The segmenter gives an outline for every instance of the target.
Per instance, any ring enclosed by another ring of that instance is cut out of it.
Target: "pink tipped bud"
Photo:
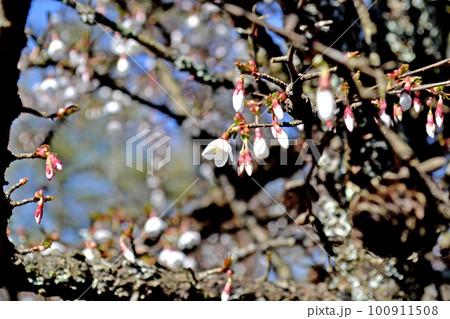
[[[355,117],[350,107],[348,106],[347,106],[344,111],[344,121],[347,128],[350,132],[352,132],[354,128]]]
[[[283,119],[284,115],[283,110],[277,99],[273,98],[272,101],[272,108],[273,112],[278,119],[281,120]]]
[[[229,297],[230,297],[232,281],[231,276],[228,276],[227,282],[223,290],[222,289],[221,300],[224,301],[228,301]]]
[[[251,176],[253,171],[253,160],[252,160],[250,151],[247,148],[244,155],[244,164],[245,170],[249,176]]]
[[[232,99],[233,105],[234,110],[238,113],[242,112],[244,109],[244,92],[243,87],[244,83],[244,79],[242,75],[240,75],[237,82],[236,88],[233,93]]]
[[[436,123],[439,128],[442,127],[444,119],[443,109],[443,105],[444,105],[442,96],[440,96],[438,101],[436,111],[435,110]]]
[[[234,117],[234,120],[238,122],[245,122],[245,119],[241,113],[236,113]]]
[[[404,90],[408,92],[406,93],[410,93],[411,87],[411,82],[409,78],[409,76],[404,85]]]
[[[237,172],[240,177],[243,173],[245,166],[245,153],[244,148],[242,148],[239,154],[238,165]]]
[[[386,108],[387,110],[387,105],[386,100],[382,99],[381,101],[380,99],[380,108],[379,113],[380,115],[385,112]]]
[[[429,137],[434,138],[436,126],[434,123],[433,115],[431,111],[432,110],[430,110],[427,116],[426,131]]]
[[[24,177],[26,178],[22,178],[19,180],[19,184],[22,185],[26,184],[28,181],[29,180],[28,177]]]
[[[47,158],[46,162],[46,166],[45,173],[48,180],[51,181],[54,176],[54,171],[53,167],[49,158]]]
[[[279,143],[282,148],[288,149],[289,145],[289,140],[287,135],[285,131],[282,129],[281,128],[276,121],[273,121],[272,124],[271,130],[274,137],[277,138]]]
[[[49,154],[48,157],[49,158],[51,163],[57,170],[62,171],[63,168],[62,165],[61,161],[55,156],[53,154]]]
[[[133,251],[128,248],[125,241],[127,237],[125,235],[121,235],[120,239],[119,240],[119,244],[123,255],[126,259],[132,263],[135,263],[136,260]]]
[[[40,224],[42,219],[43,213],[44,198],[40,198],[35,211],[34,216],[37,224]]]
[[[258,159],[264,159],[268,157],[269,155],[269,148],[265,140],[262,136],[260,128],[256,128],[255,131],[255,138],[253,148],[255,156]]]
[[[37,191],[34,195],[34,199],[38,200],[43,197],[43,190],[41,190]]]
[[[46,158],[48,153],[50,149],[50,146],[46,144],[44,144],[39,147],[38,147],[36,151],[36,155],[41,156],[39,157]]]
[[[403,112],[402,107],[397,104],[395,104],[394,107],[394,115],[395,119],[399,121],[400,123],[402,120]]]
[[[330,90],[318,89],[316,95],[317,109],[317,113],[320,120],[324,122],[334,119],[336,107],[334,96]]]
[[[413,104],[414,110],[417,112],[415,113],[419,113],[422,105],[419,98],[416,95],[413,100]]]

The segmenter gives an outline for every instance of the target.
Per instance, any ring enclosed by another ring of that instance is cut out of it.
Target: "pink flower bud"
[[[229,297],[230,297],[232,281],[231,276],[228,276],[227,282],[223,290],[222,289],[221,300],[224,301],[228,301]]]
[[[38,200],[43,197],[43,190],[41,190],[37,191],[34,195],[34,199]]]
[[[253,160],[252,160],[250,151],[247,148],[245,151],[244,157],[244,161],[245,171],[247,172],[248,176],[251,176],[253,171]]]
[[[417,96],[413,98],[413,104],[414,110],[417,112],[415,113],[419,113],[421,109],[421,107],[422,105],[420,100]]]
[[[51,163],[57,170],[62,171],[63,168],[62,165],[61,161],[52,154],[49,154],[48,157],[49,158]]]
[[[278,119],[281,120],[283,119],[284,115],[283,109],[282,108],[277,99],[273,98],[272,99],[272,108],[273,112]]]
[[[442,96],[440,96],[438,101],[436,111],[435,110],[436,123],[439,128],[442,127],[444,119],[444,116],[442,108],[443,108],[443,100]]]
[[[399,121],[400,123],[402,120],[403,112],[402,107],[397,104],[395,104],[394,107],[394,113],[395,119]]]
[[[54,176],[54,171],[53,167],[49,158],[47,158],[46,162],[46,166],[45,173],[48,180],[51,181]]]
[[[43,213],[44,198],[40,198],[35,211],[34,216],[37,224],[40,224],[42,219]],[[42,191],[43,190],[39,191],[42,192]]]
[[[39,157],[46,158],[48,153],[50,149],[50,146],[46,144],[44,144],[39,147],[38,147],[36,151],[36,155],[41,156]]]
[[[316,95],[317,109],[317,113],[320,120],[324,122],[334,119],[336,107],[334,96],[330,90],[326,89],[320,89],[320,87],[317,91]]]
[[[234,117],[234,120],[238,122],[245,122],[245,119],[241,113],[236,113]]]
[[[120,239],[119,240],[119,244],[123,255],[126,259],[132,263],[136,263],[134,262],[136,261],[134,253],[129,249],[125,242],[127,237],[125,235],[121,235]]]
[[[244,79],[242,75],[240,75],[237,82],[236,88],[233,93],[232,102],[233,100],[233,106],[234,110],[238,113],[242,112],[244,109],[244,92],[243,87],[244,83]]]
[[[434,138],[436,126],[435,127],[433,116],[431,109],[430,110],[427,116],[426,131],[429,137]]]
[[[354,124],[355,118],[350,106],[347,106],[344,111],[344,121],[347,128],[350,132],[352,132],[354,128]]]
[[[279,143],[282,148],[288,149],[289,145],[289,140],[287,135],[285,131],[282,129],[281,128],[276,121],[274,121],[272,122],[273,126],[271,128],[272,133],[275,138],[277,138]]]
[[[260,128],[256,128],[255,131],[255,138],[253,148],[255,155],[256,159],[264,159],[268,157],[269,155],[269,149],[267,144],[264,138],[262,137]]]
[[[244,148],[242,148],[239,154],[238,165],[237,172],[239,176],[241,176],[244,170],[245,166],[245,153]]]
[[[385,112],[386,108],[387,110],[387,105],[386,100],[382,99],[381,101],[380,99],[380,108],[379,113],[380,115]]]
[[[407,91],[405,92],[410,93],[411,87],[411,82],[409,78],[409,76],[404,85],[404,91]]]

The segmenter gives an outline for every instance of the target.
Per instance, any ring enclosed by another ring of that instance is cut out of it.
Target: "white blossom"
[[[179,237],[177,245],[180,250],[191,249],[192,249],[197,246],[201,243],[201,237],[200,233],[191,230],[184,233]]]
[[[210,142],[202,153],[203,157],[208,160],[214,160],[214,162],[216,167],[222,167],[228,162],[228,157],[232,157],[232,150],[229,142],[221,138],[219,138],[211,142]]]

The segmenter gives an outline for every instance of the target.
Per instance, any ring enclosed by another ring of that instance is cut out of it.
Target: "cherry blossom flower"
[[[354,128],[355,117],[350,107],[351,106],[347,106],[344,111],[344,121],[347,128],[350,132],[352,132]]]
[[[244,109],[244,92],[243,88],[244,84],[244,79],[242,75],[240,75],[238,79],[236,87],[233,93],[232,101],[234,110],[238,113],[242,112]]]
[[[54,60],[60,60],[64,57],[65,49],[66,48],[64,43],[60,40],[56,32],[52,32],[52,40],[50,43],[47,51],[50,58]]]
[[[229,270],[227,272],[227,281],[223,290],[222,289],[221,297],[221,301],[228,301],[230,296],[232,283],[232,279],[231,276],[232,272],[233,271]]]
[[[422,108],[422,104],[419,97],[420,97],[420,92],[418,91],[414,93],[416,94],[415,95],[413,99],[413,104],[414,110],[418,113],[420,112]]]
[[[228,162],[228,157],[232,157],[232,150],[230,145],[228,141],[227,141],[222,138],[219,138],[211,142],[210,142],[202,153],[203,157],[208,160],[214,160],[215,166],[218,167],[222,167]]]
[[[380,102],[380,106],[379,115],[382,122],[388,127],[389,127],[392,125],[392,121],[390,116],[386,113],[387,104],[385,100],[381,100]]]
[[[160,253],[158,257],[158,261],[163,265],[173,270],[177,270],[183,267],[184,266],[184,262],[187,256],[183,253],[181,251],[164,248]]]
[[[276,121],[274,121],[272,122],[273,126],[271,127],[271,131],[275,139],[276,137],[279,143],[282,148],[288,149],[289,145],[289,140],[286,132],[282,129],[281,128]]]
[[[403,110],[401,106],[397,104],[394,104],[394,116],[397,121],[401,122],[402,120],[403,114]]]
[[[185,232],[180,236],[178,240],[177,245],[180,250],[183,250],[188,249],[188,250],[192,249],[197,246],[201,243],[201,234],[195,231],[190,230]]]
[[[434,138],[435,134],[436,126],[434,123],[434,120],[433,115],[431,109],[430,110],[427,116],[426,131],[429,137]]]
[[[132,250],[130,249],[126,243],[126,239],[128,238],[126,235],[122,234],[119,240],[119,244],[123,255],[126,259],[132,263],[135,263],[136,261],[135,255],[134,254]]]
[[[245,170],[249,176],[251,176],[253,171],[253,160],[252,160],[250,151],[248,147],[248,138],[243,138],[244,143],[239,155],[238,166],[238,175],[242,175],[243,171]]]
[[[272,108],[273,112],[278,119],[281,120],[283,119],[284,115],[284,114],[283,110],[281,106],[276,98],[272,98]]]
[[[255,138],[253,146],[253,150],[256,158],[259,159],[264,159],[268,157],[269,155],[269,148],[265,140],[262,136],[260,128],[256,128],[255,131]]]
[[[442,96],[440,96],[438,101],[437,106],[435,113],[436,123],[439,128],[442,127],[444,119],[443,108],[443,100]]]
[[[316,94],[317,112],[319,119],[324,122],[328,121],[333,120],[335,115],[336,105],[334,98],[334,97],[331,91],[327,89],[323,89],[319,88]]]
[[[150,217],[146,222],[144,226],[144,230],[151,239],[156,239],[167,229],[167,225],[162,219],[157,217],[155,212],[150,213]]]

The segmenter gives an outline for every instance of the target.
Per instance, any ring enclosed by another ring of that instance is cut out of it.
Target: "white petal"
[[[242,164],[238,166],[237,171],[237,172],[239,176],[242,175],[242,174],[244,170],[244,165]]]
[[[224,292],[222,292],[221,297],[221,301],[228,301],[228,300],[230,296],[228,293]]]
[[[439,128],[441,128],[443,124],[443,118],[441,117],[436,117],[436,123]]]
[[[279,120],[282,120],[284,116],[284,111],[283,113],[282,107],[278,106],[276,107],[274,107],[273,110],[276,116]]]
[[[228,154],[223,152],[216,153],[216,156],[214,158],[214,162],[216,167],[222,167],[227,163],[228,159]]]
[[[281,147],[287,149],[289,148],[289,140],[287,135],[285,131],[283,129],[282,131],[278,136],[278,140],[279,142]]]
[[[349,117],[344,118],[344,121],[347,128],[350,132],[352,132],[354,128],[354,119],[352,117],[348,116]]]
[[[434,138],[435,134],[435,127],[434,123],[433,125],[428,125],[427,123],[426,127],[426,131],[429,137]]]
[[[318,90],[316,97],[318,112],[318,116],[322,121],[326,121],[331,120],[334,118],[334,114],[336,109],[336,106],[333,94],[328,90]]]
[[[248,175],[251,176],[253,171],[253,164],[250,163],[250,164],[245,165],[245,169]]]
[[[234,109],[237,113],[241,113],[244,109],[244,96],[243,91],[239,91],[239,92],[235,94],[233,92],[233,107]]]
[[[221,139],[216,139],[208,144],[204,151],[202,152],[202,156],[207,159],[210,160],[211,160],[214,158],[215,154],[219,148],[221,148],[219,143]]]
[[[271,127],[271,131],[274,138],[277,138],[277,134],[278,135],[274,127]]]
[[[123,254],[126,259],[132,263],[135,263],[135,257],[133,253],[130,249],[126,249],[124,253]]]
[[[255,140],[254,149],[254,151],[256,158],[260,159],[264,159],[268,157],[269,155],[269,149],[264,139],[260,138],[259,138]]]

